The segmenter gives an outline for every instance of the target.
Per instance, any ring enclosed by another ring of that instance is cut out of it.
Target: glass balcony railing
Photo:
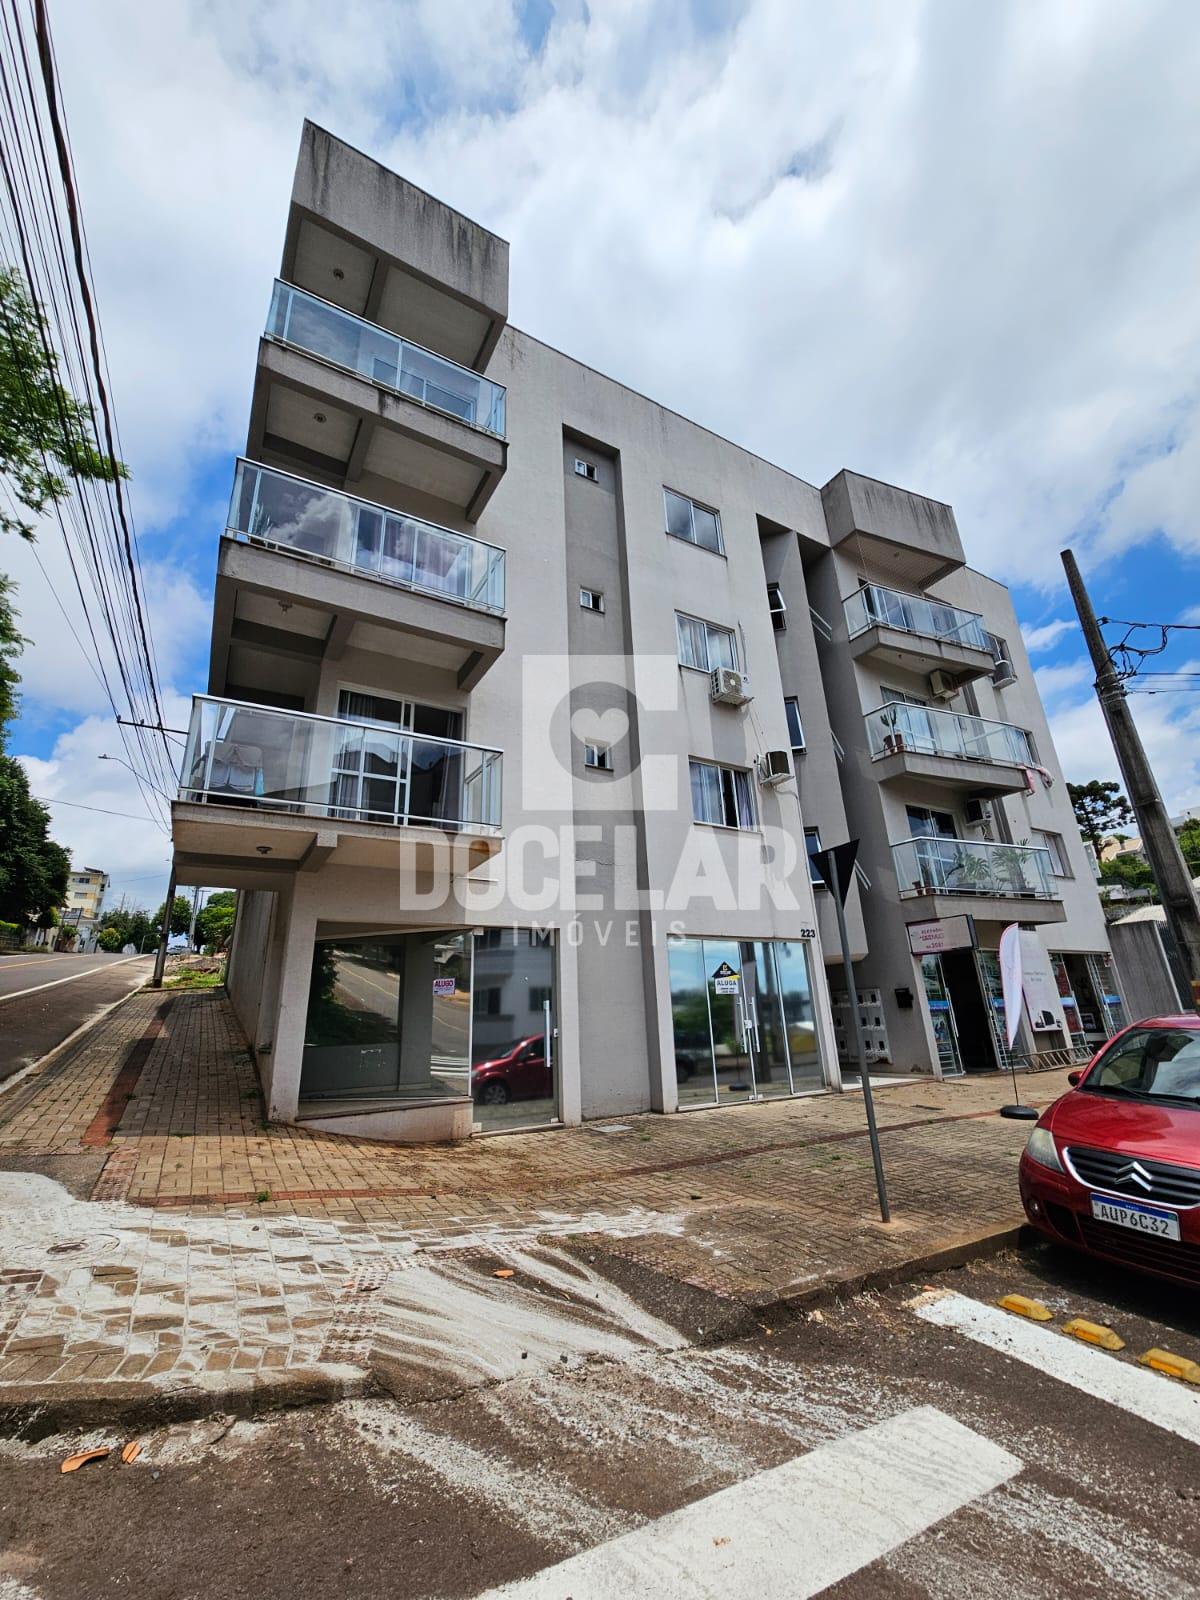
[[[195,696],[181,773],[180,798],[184,800],[367,822],[495,833],[500,828],[502,752],[455,741],[421,736],[393,726],[277,710],[249,703]]]
[[[496,437],[504,438],[506,389],[485,377],[287,283],[276,280],[266,333],[459,419]]]
[[[244,459],[238,461],[227,529],[230,536],[263,541],[290,551],[474,608],[502,614],[505,604],[505,551],[487,543]]]
[[[849,639],[874,626],[883,626],[945,642],[950,642],[987,652],[989,648],[988,637],[979,616],[934,599],[912,595],[869,583],[846,599],[844,605]]]
[[[900,897],[929,893],[1043,899],[1059,898],[1052,875],[1049,851],[1042,847],[964,840],[938,836],[922,836],[893,844],[892,853]]]
[[[890,702],[865,715],[869,745],[873,758],[904,752],[1025,767],[1035,764],[1028,733],[1017,726],[972,715],[905,703]]]

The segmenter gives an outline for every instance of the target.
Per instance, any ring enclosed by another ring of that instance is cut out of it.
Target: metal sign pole
[[[857,991],[853,971],[844,907],[844,894],[840,880],[841,865],[836,848],[821,853],[831,880],[832,895],[837,917],[856,1056],[862,1085],[881,1218],[884,1223],[891,1221],[890,1208],[873,1102],[873,1095],[865,1055]]]

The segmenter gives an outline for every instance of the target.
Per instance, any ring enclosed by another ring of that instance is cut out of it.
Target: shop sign
[[[728,962],[722,962],[712,974],[712,980],[715,993],[719,995],[726,994],[736,995],[739,991],[739,978],[737,973]]]
[[[456,981],[454,977],[438,977],[433,979],[432,992],[434,997],[445,998],[454,997],[456,990]]]
[[[964,948],[972,948],[976,945],[974,918],[968,914],[956,914],[949,917],[908,924],[908,936],[912,954],[920,956]]]

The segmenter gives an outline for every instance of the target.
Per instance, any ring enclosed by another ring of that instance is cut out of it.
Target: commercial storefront
[[[669,957],[676,1074],[680,1109],[684,1109],[801,1093],[821,1088],[824,1082],[814,1011],[810,945],[805,941],[681,938],[670,942]]]

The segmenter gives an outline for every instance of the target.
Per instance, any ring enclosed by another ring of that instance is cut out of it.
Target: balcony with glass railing
[[[494,834],[501,828],[502,752],[458,741],[422,736],[395,726],[279,710],[240,701],[198,695],[194,700],[181,772],[179,799],[188,802],[343,821]]]
[[[488,378],[278,279],[275,284],[267,326],[268,336],[316,356],[503,440],[505,436],[506,389]]]
[[[852,640],[874,627],[886,628],[924,638],[983,652],[989,652],[988,637],[980,616],[935,599],[905,593],[875,584],[867,584],[846,599],[844,605],[848,636]]]
[[[244,541],[262,542],[321,563],[330,564],[447,601],[500,615],[505,607],[505,551],[483,541],[322,486],[287,473],[242,459],[238,461],[227,529],[229,536]]]
[[[1059,897],[1052,871],[1049,851],[1041,847],[923,835],[891,845],[899,895],[903,898],[930,894],[1014,899],[1054,900]]]
[[[966,763],[979,763],[1026,768],[1035,764],[1028,733],[1017,726],[965,713],[890,701],[865,715],[869,747],[874,760],[902,754],[951,758]]]

